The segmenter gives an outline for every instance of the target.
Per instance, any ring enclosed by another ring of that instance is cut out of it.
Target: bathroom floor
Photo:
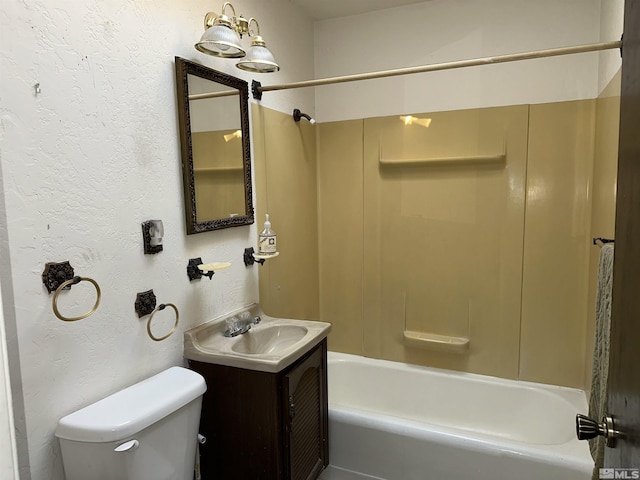
[[[348,470],[343,469],[329,465],[321,474],[318,480],[386,480],[379,477],[370,476]]]

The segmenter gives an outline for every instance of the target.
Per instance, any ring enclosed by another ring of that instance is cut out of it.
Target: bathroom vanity
[[[247,332],[234,338],[224,337],[224,320],[199,327],[185,333],[185,356],[189,361],[189,367],[204,376],[208,389],[203,398],[200,432],[208,440],[200,447],[202,479],[207,480],[221,479],[230,480],[314,480],[328,464],[327,344],[326,337],[330,327],[328,323],[278,319],[261,315],[262,321]],[[221,359],[216,359],[217,352],[225,348],[230,351]],[[206,356],[206,350],[214,352],[213,356]]]

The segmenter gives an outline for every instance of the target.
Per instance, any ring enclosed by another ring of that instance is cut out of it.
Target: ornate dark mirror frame
[[[252,199],[251,163],[250,150],[248,103],[248,82],[179,57],[175,57],[178,107],[182,158],[184,194],[187,234],[194,234],[214,230],[246,225],[254,223],[254,211]],[[189,99],[188,78],[189,74],[197,76],[238,90],[242,137],[242,147],[245,190],[246,215],[198,222],[196,218],[196,204],[194,170]]]

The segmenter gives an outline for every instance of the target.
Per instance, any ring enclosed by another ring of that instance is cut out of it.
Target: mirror
[[[248,83],[242,80],[181,58],[175,57],[185,206],[187,234],[199,233],[212,230],[252,224],[255,220],[252,200],[250,147],[248,111]]]

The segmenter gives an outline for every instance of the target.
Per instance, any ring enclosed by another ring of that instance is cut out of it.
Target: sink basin
[[[235,352],[254,355],[267,354],[273,353],[285,349],[301,340],[308,332],[307,328],[295,325],[271,325],[261,329],[257,328],[253,328],[245,334],[239,336],[231,346],[231,350]]]
[[[331,327],[331,323],[270,317],[262,312],[258,305],[253,306],[213,320],[185,332],[184,337],[184,355],[186,359],[247,369],[276,373],[290,365],[314,347],[327,336]],[[252,317],[260,316],[262,320],[245,333],[231,338],[223,336],[227,318],[237,315],[247,310]]]

